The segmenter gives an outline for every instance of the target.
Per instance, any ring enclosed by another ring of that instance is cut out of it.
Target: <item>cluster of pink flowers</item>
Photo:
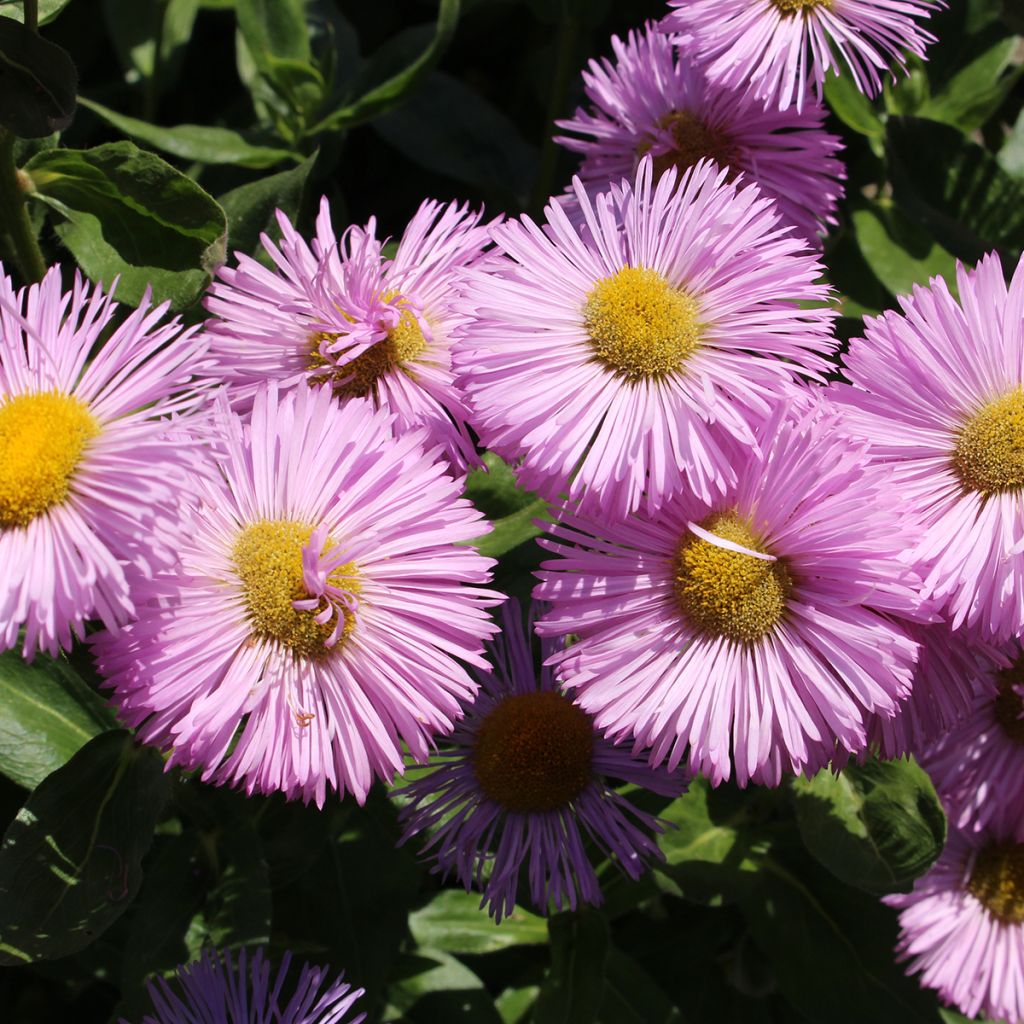
[[[874,752],[916,755],[932,774],[950,815],[951,837],[940,864],[894,904],[902,909],[901,952],[942,997],[967,1011],[1024,1021],[1024,318],[1024,266],[1007,286],[996,254],[957,274],[958,299],[939,278],[866,324],[840,361],[845,383],[827,383],[840,358],[819,249],[843,191],[838,139],[823,130],[822,79],[841,57],[865,92],[879,90],[879,71],[925,49],[925,0],[679,0],[664,21],[613,41],[615,61],[592,62],[583,79],[591,107],[560,123],[563,144],[584,158],[571,187],[547,206],[543,224],[425,201],[387,258],[373,222],[335,234],[325,200],[309,242],[281,215],[281,241],[263,240],[271,268],[240,253],[208,292],[206,326],[188,330],[145,307],[118,321],[110,298],[78,281],[62,294],[57,270],[21,293],[0,279],[0,634],[3,646],[57,653],[95,619],[103,626],[88,638],[123,721],[206,780],[323,803],[330,791],[364,800],[371,785],[430,761],[440,737],[451,743],[405,791],[404,841],[424,831],[437,870],[479,890],[497,919],[513,910],[522,868],[539,910],[601,901],[584,836],[634,878],[656,857],[660,822],[614,790],[610,778],[675,796],[690,773],[765,785]],[[528,629],[489,587],[492,563],[472,546],[489,526],[461,493],[482,448],[500,454],[553,511]]]

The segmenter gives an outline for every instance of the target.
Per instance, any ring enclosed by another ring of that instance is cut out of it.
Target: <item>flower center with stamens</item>
[[[693,627],[712,637],[723,637],[739,643],[752,643],[769,634],[782,619],[793,583],[790,575],[783,561],[769,561],[721,546],[688,532],[679,547],[674,564],[675,591],[683,616]],[[704,530],[722,539],[763,554],[769,554],[748,521],[742,519],[733,511],[712,514],[698,525]]]
[[[331,342],[341,336],[319,331],[310,338],[311,348],[308,367],[319,372],[312,378],[314,383],[334,382],[334,392],[344,398],[369,396],[375,394],[378,381],[397,369],[404,369],[427,349],[427,342],[417,317],[408,309],[403,309],[400,320],[385,338],[371,346],[354,359],[339,365],[337,360],[344,357],[344,349],[327,358],[320,351],[320,346],[324,341]]]
[[[354,616],[347,615],[341,635],[333,647],[325,646],[335,627],[332,621],[317,623],[315,611],[294,609],[292,602],[309,599],[310,594],[304,583],[302,555],[313,531],[311,526],[287,520],[263,520],[247,526],[238,537],[232,551],[233,564],[241,582],[253,634],[263,639],[275,641],[299,657],[317,660],[326,658],[343,647],[355,626]],[[346,563],[332,571],[327,583],[355,594],[359,587],[354,563]]]
[[[527,813],[549,811],[565,807],[582,792],[593,777],[593,726],[589,716],[563,695],[550,691],[537,691],[506,697],[487,715],[477,730],[471,761],[478,781],[485,795],[510,811]]]
[[[677,372],[698,347],[700,339],[697,302],[678,288],[674,288],[662,275],[651,269],[639,267],[624,267],[613,275],[598,281],[587,297],[583,310],[583,322],[596,358],[617,374],[631,382],[662,377]]]
[[[681,172],[693,166],[702,159],[709,158],[722,168],[730,168],[729,180],[739,174],[738,170],[732,169],[739,157],[737,148],[732,138],[726,133],[712,128],[689,111],[671,111],[658,119],[657,126],[667,130],[673,147],[652,157],[653,170],[658,177],[670,167],[675,167]],[[637,147],[637,154],[641,157],[652,149],[654,139],[646,138]]]
[[[783,16],[792,16],[805,10],[809,11],[820,6],[831,10],[833,0],[769,0],[780,11]]]
[[[1010,667],[999,674],[999,688],[993,707],[995,717],[1005,735],[1013,742],[1024,746],[1024,690],[1024,657],[1021,657]]]
[[[1018,388],[1005,396],[987,403],[962,426],[957,436],[952,459],[954,468],[966,489],[988,494],[1017,490],[1024,486],[1024,390]]]
[[[1024,843],[1006,843],[987,847],[978,853],[967,888],[986,908],[992,916],[1005,923],[1016,924],[1024,923]]]
[[[66,499],[74,472],[80,463],[89,440],[100,433],[100,426],[85,404],[75,397],[55,391],[14,395],[0,402],[0,528],[24,527],[37,517]]]

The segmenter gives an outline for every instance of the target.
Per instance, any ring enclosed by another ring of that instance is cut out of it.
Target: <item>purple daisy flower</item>
[[[864,338],[852,340],[843,370],[854,387],[836,386],[829,391],[848,409],[851,428],[870,441],[875,458],[893,468],[893,481],[919,525],[920,538],[911,551],[925,578],[923,594],[948,614],[952,628],[975,625],[986,638],[1009,639],[1024,630],[1024,263],[1018,265],[1008,290],[997,254],[989,254],[971,272],[958,265],[959,303],[940,277],[899,299],[903,315],[891,311],[865,321]]]
[[[603,738],[589,717],[556,687],[550,668],[536,668],[530,645],[532,615],[525,631],[517,606],[503,608],[503,633],[490,645],[496,671],[479,675],[481,690],[451,737],[452,747],[435,755],[436,770],[404,786],[400,793],[411,800],[400,812],[405,828],[401,842],[427,830],[435,830],[425,847],[445,879],[453,872],[466,889],[478,888],[496,921],[513,912],[521,870],[526,864],[531,902],[540,912],[602,902],[601,887],[584,845],[587,837],[634,881],[643,873],[649,861],[663,857],[652,836],[664,830],[661,823],[612,789],[607,779],[615,778],[666,796],[677,796],[686,784],[681,772],[656,771]],[[545,656],[555,650],[551,642],[541,644]]]
[[[363,801],[375,776],[388,780],[403,767],[403,743],[416,760],[426,760],[434,734],[448,732],[477,685],[457,659],[485,668],[482,639],[495,630],[485,609],[502,598],[475,585],[487,582],[492,561],[463,543],[482,534],[481,516],[460,494],[436,449],[424,452],[422,431],[393,438],[390,417],[361,400],[334,403],[330,387],[293,389],[281,397],[273,385],[255,397],[250,425],[222,408],[215,459],[220,472],[184,510],[186,532],[179,569],[138,584],[138,619],[117,635],[100,635],[93,640],[97,660],[124,718],[147,741],[171,751],[169,763],[202,769],[204,778],[323,803],[328,786]]]
[[[784,111],[793,104],[800,111],[811,86],[820,99],[827,71],[839,76],[842,63],[847,66],[858,90],[871,97],[882,89],[882,71],[896,81],[893,64],[906,74],[906,54],[923,57],[927,45],[936,39],[917,23],[943,5],[936,0],[668,0],[675,9],[664,18],[663,28],[683,34],[685,45],[695,44],[712,80],[737,89],[749,89],[753,97]]]
[[[740,89],[711,84],[687,43],[678,55],[670,37],[649,23],[643,32],[631,32],[625,42],[614,36],[611,42],[617,62],[592,60],[583,77],[592,112],[579,108],[573,118],[555,123],[580,137],[562,136],[555,140],[584,158],[578,174],[589,191],[603,190],[611,182],[633,177],[640,157],[650,152],[657,175],[671,165],[683,171],[705,157],[757,184],[763,195],[774,199],[784,222],[794,225],[810,244],[820,248],[820,233],[833,222],[846,171],[835,155],[842,147],[840,140],[823,129],[826,111],[819,102],[811,102],[803,112],[765,109]]]
[[[84,620],[97,616],[112,631],[129,619],[135,610],[124,568],[144,577],[175,562],[178,534],[178,496],[193,490],[198,460],[193,444],[168,436],[169,417],[193,413],[202,403],[209,364],[193,329],[183,330],[177,318],[160,327],[168,303],[150,309],[148,300],[117,323],[118,307],[110,295],[76,277],[70,292],[62,292],[59,268],[51,268],[40,283],[16,292],[0,264],[0,567],[0,651],[13,647],[23,626],[22,654],[30,659],[38,648],[55,655],[83,633]]]
[[[206,324],[219,374],[227,382],[234,407],[247,413],[261,384],[274,379],[283,387],[329,382],[339,398],[364,397],[394,415],[397,432],[425,427],[432,443],[441,443],[457,472],[476,460],[475,448],[466,428],[464,402],[453,383],[450,352],[467,318],[453,308],[463,270],[481,261],[489,240],[488,225],[481,224],[482,212],[425,200],[402,235],[393,258],[384,258],[374,218],[363,228],[349,227],[338,244],[331,223],[329,203],[323,198],[311,249],[281,212],[277,214],[283,237],[279,247],[264,236],[262,244],[277,268],[271,271],[243,253],[236,254],[237,268],[222,267],[206,298],[207,309],[216,316]]]
[[[952,822],[962,829],[1011,828],[1024,817],[1024,655],[1019,641],[1014,641],[989,657],[984,687],[976,696],[971,713],[951,731],[936,742],[922,754],[921,763],[933,780]]]
[[[811,400],[810,408],[777,413],[758,433],[755,446],[736,457],[737,483],[712,501],[681,494],[654,515],[638,514],[620,523],[566,512],[551,530],[556,539],[541,542],[561,558],[543,563],[535,596],[551,602],[552,610],[537,625],[542,634],[575,634],[579,639],[557,656],[560,678],[612,740],[633,739],[636,751],[650,746],[650,763],[676,765],[688,754],[690,769],[705,773],[715,785],[735,774],[738,783],[778,784],[784,770],[811,773],[829,762],[837,748],[854,754],[865,748],[872,714],[892,715],[910,692],[918,646],[895,617],[920,615],[915,576],[900,560],[908,535],[885,474],[871,464],[864,443],[853,443],[840,431],[841,419],[822,402]]]
[[[896,952],[909,962],[908,973],[921,973],[921,984],[936,991],[945,1004],[952,1004],[969,1017],[984,1013],[986,1019],[1018,1023],[1024,1020],[1024,831],[1019,822],[1015,831],[971,833],[951,828],[943,853],[932,869],[915,883],[912,893],[888,895],[883,902],[900,909],[901,934]]]
[[[282,1006],[282,993],[291,962],[291,952],[285,953],[274,979],[261,947],[248,961],[245,948],[240,951],[235,962],[230,951],[205,950],[198,960],[176,969],[176,987],[160,977],[147,987],[156,1014],[143,1017],[143,1024],[270,1024],[360,1024],[367,1015],[349,1016],[354,1004],[364,992],[345,983],[343,973],[327,985],[329,968],[304,964],[290,999]]]
[[[833,309],[800,307],[827,299],[828,286],[815,282],[822,268],[778,222],[776,207],[752,186],[740,189],[709,161],[702,161],[679,179],[673,167],[652,184],[652,160],[648,155],[640,162],[635,188],[625,181],[591,200],[578,178],[573,184],[585,224],[577,229],[556,202],[547,207],[548,224],[542,229],[526,217],[494,228],[494,238],[509,256],[503,265],[469,275],[464,306],[477,317],[455,354],[455,364],[483,443],[517,467],[521,485],[555,501],[563,491],[587,508],[618,517],[643,505],[651,513],[672,496],[695,491],[704,501],[736,484],[733,447],[751,445],[755,427],[781,398],[795,391],[794,377],[827,369],[826,355],[833,351]]]

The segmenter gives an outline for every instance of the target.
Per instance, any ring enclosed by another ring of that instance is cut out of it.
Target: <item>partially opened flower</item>
[[[574,186],[585,223],[577,228],[556,202],[549,206],[543,230],[526,217],[493,229],[496,241],[509,257],[502,266],[470,274],[464,307],[476,317],[454,358],[482,442],[517,467],[522,485],[554,501],[562,493],[615,517],[642,506],[652,512],[672,496],[694,491],[705,501],[736,483],[733,447],[753,444],[755,426],[794,389],[794,378],[828,368],[824,356],[833,350],[832,309],[809,308],[827,298],[828,288],[816,280],[822,268],[780,224],[776,208],[752,186],[741,189],[706,160],[679,177],[672,167],[654,184],[652,159],[642,159],[634,186],[625,181],[591,200],[579,180]]]
[[[173,983],[160,978],[147,985],[155,1013],[142,1018],[142,1024],[271,1024],[360,1024],[366,1017],[365,1012],[351,1017],[350,1012],[364,990],[351,988],[342,974],[329,983],[330,969],[304,964],[289,997],[284,994],[292,953],[286,952],[274,976],[261,947],[249,958],[244,948],[234,958],[228,949],[220,953],[207,948],[197,961],[178,967]]]
[[[551,529],[554,540],[542,542],[561,557],[543,563],[536,595],[552,605],[537,627],[542,634],[573,634],[579,638],[557,656],[560,678],[608,737],[650,749],[651,764],[688,762],[716,784],[735,775],[738,783],[778,784],[783,771],[811,773],[831,761],[835,749],[855,753],[866,748],[872,714],[892,715],[910,692],[918,646],[896,618],[920,615],[915,577],[900,560],[909,536],[884,474],[871,465],[863,443],[853,443],[843,434],[839,417],[816,401],[806,410],[780,411],[757,433],[756,445],[736,459],[737,483],[711,502],[683,493],[653,514],[639,513],[620,523],[566,512]]]
[[[951,731],[922,753],[921,762],[933,780],[951,820],[962,829],[977,830],[992,826],[999,828],[1011,827],[1024,819],[1024,659],[1019,642],[1015,641],[988,661],[987,686],[976,697],[970,714]]]
[[[908,973],[921,973],[921,984],[936,991],[944,1003],[954,1005],[971,1019],[982,1012],[986,1019],[1017,1024],[1024,1020],[1024,828],[1018,819],[1016,830],[969,833],[951,827],[942,855],[929,872],[915,882],[912,893],[887,896],[883,901],[900,910],[900,937],[896,952],[908,962]]]
[[[481,690],[451,737],[452,747],[435,755],[436,770],[406,785],[401,792],[411,801],[402,808],[403,842],[422,832],[433,831],[425,848],[444,877],[453,873],[468,890],[476,886],[497,921],[513,912],[520,878],[528,884],[531,902],[540,912],[602,902],[600,886],[585,843],[588,839],[633,880],[643,873],[649,861],[662,857],[653,837],[663,825],[612,788],[611,779],[632,783],[664,795],[679,795],[685,783],[681,773],[657,772],[607,741],[595,729],[592,719],[558,689],[548,668],[537,669],[518,611],[505,608],[502,635],[492,646],[496,671],[480,675]],[[553,645],[546,643],[541,648],[549,654]]]
[[[421,432],[392,437],[391,418],[361,400],[338,406],[328,388],[301,388],[279,397],[275,387],[257,394],[249,426],[222,409],[216,461],[220,473],[184,511],[187,539],[180,544],[181,568],[138,584],[138,618],[118,636],[100,635],[92,643],[123,720],[138,728],[141,738],[171,751],[169,763],[202,769],[203,779],[243,785],[249,793],[278,791],[322,804],[328,787],[364,800],[374,778],[390,779],[403,765],[403,744],[418,761],[426,759],[435,734],[448,732],[477,686],[458,659],[483,668],[483,639],[495,630],[485,609],[501,597],[476,585],[488,581],[491,562],[463,543],[483,532],[480,515],[463,498],[436,452],[423,450]]]
[[[442,443],[453,466],[461,472],[476,453],[466,428],[464,403],[452,380],[450,351],[466,320],[453,306],[463,269],[480,261],[489,239],[487,225],[480,224],[482,214],[457,205],[425,201],[409,223],[392,258],[384,258],[373,218],[364,228],[350,227],[338,242],[332,229],[329,204],[323,199],[311,248],[282,213],[277,214],[283,237],[278,247],[265,236],[262,244],[277,268],[271,271],[243,253],[236,254],[238,268],[223,267],[207,295],[206,306],[214,316],[205,326],[211,337],[211,352],[236,408],[247,412],[260,385],[271,380],[286,388],[301,383],[330,383],[339,398],[365,397],[394,415],[398,432],[424,427],[433,442]]]
[[[957,267],[958,302],[940,277],[900,298],[902,313],[890,312],[865,320],[864,338],[852,340],[843,370],[854,386],[829,389],[848,410],[850,426],[871,443],[873,456],[893,469],[893,482],[919,526],[919,539],[911,551],[925,578],[925,595],[947,613],[953,628],[972,626],[989,638],[1008,639],[1024,630],[1024,263],[1018,265],[1008,290],[997,254],[988,255],[971,271]]]
[[[800,110],[810,87],[820,99],[827,72],[838,75],[845,64],[859,90],[870,97],[880,92],[884,73],[895,83],[897,68],[906,73],[908,53],[923,58],[927,45],[936,39],[919,24],[942,5],[938,0],[668,0],[675,9],[665,17],[663,28],[683,34],[685,45],[693,44],[706,63],[711,80],[736,88],[749,88],[751,96],[783,111],[794,104]]]
[[[209,379],[203,344],[176,320],[159,325],[168,304],[150,309],[148,299],[120,321],[113,297],[75,277],[71,292],[62,292],[59,268],[51,268],[41,283],[16,292],[0,268],[0,651],[14,646],[24,626],[23,654],[30,659],[37,649],[55,654],[83,634],[85,620],[96,617],[114,631],[133,614],[135,598],[125,574],[126,567],[142,578],[174,563],[178,537],[177,500],[192,489],[199,457],[192,443],[167,435],[171,416],[180,419],[200,407]]]
[[[570,134],[555,140],[583,157],[578,176],[592,193],[624,178],[633,178],[640,157],[650,152],[656,175],[672,165],[682,172],[704,157],[758,185],[763,195],[776,201],[783,221],[794,226],[813,245],[820,246],[820,233],[832,222],[846,172],[835,154],[842,148],[839,138],[823,130],[825,110],[819,102],[810,102],[802,112],[767,109],[747,95],[744,89],[710,83],[689,42],[674,48],[671,38],[650,23],[643,32],[631,32],[625,41],[612,37],[615,62],[594,59],[582,76],[591,110],[578,109],[573,118],[556,123]],[[572,191],[567,201],[576,202]]]

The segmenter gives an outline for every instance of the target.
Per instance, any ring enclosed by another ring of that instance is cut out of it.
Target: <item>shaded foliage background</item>
[[[892,961],[897,920],[876,895],[906,887],[939,855],[946,825],[930,782],[912,761],[880,763],[743,793],[728,785],[712,792],[700,780],[679,800],[643,799],[676,826],[662,840],[666,863],[637,884],[602,866],[607,906],[544,919],[522,910],[496,928],[469,894],[440,885],[409,848],[395,848],[397,795],[378,786],[365,807],[330,799],[324,811],[207,787],[192,776],[162,773],[159,755],[136,747],[105,706],[88,654],[77,649],[64,659],[0,657],[0,814],[8,828],[0,852],[0,1002],[12,1024],[138,1020],[146,1010],[144,979],[195,956],[204,943],[233,947],[259,942],[334,966],[363,987],[372,1021],[568,1024],[790,1024],[951,1024],[964,1018],[940,1006]],[[609,53],[608,39],[665,12],[659,0],[374,0],[43,0],[42,35],[71,55],[78,77],[79,109],[65,131],[17,141],[12,155],[34,186],[28,207],[46,258],[107,282],[121,273],[120,297],[136,303],[147,283],[193,320],[210,274],[232,249],[255,253],[277,205],[309,230],[321,194],[329,196],[337,229],[376,215],[385,233],[398,234],[424,197],[462,198],[497,211],[538,213],[548,195],[566,186],[574,159],[551,144],[551,121],[583,100],[579,72],[588,57]],[[931,21],[940,41],[906,79],[870,103],[845,79],[829,81],[830,126],[846,143],[847,197],[824,257],[842,305],[844,337],[859,332],[861,316],[894,306],[895,296],[995,247],[1014,265],[1024,245],[1024,128],[1019,4],[954,0]],[[496,525],[481,547],[500,558],[498,585],[525,597],[538,556],[533,521],[543,508],[517,489],[508,467],[488,456],[492,472],[472,474],[467,492]],[[0,30],[0,64],[9,98],[21,95],[11,64],[25,37]],[[21,4],[2,0],[0,13],[16,24]]]

